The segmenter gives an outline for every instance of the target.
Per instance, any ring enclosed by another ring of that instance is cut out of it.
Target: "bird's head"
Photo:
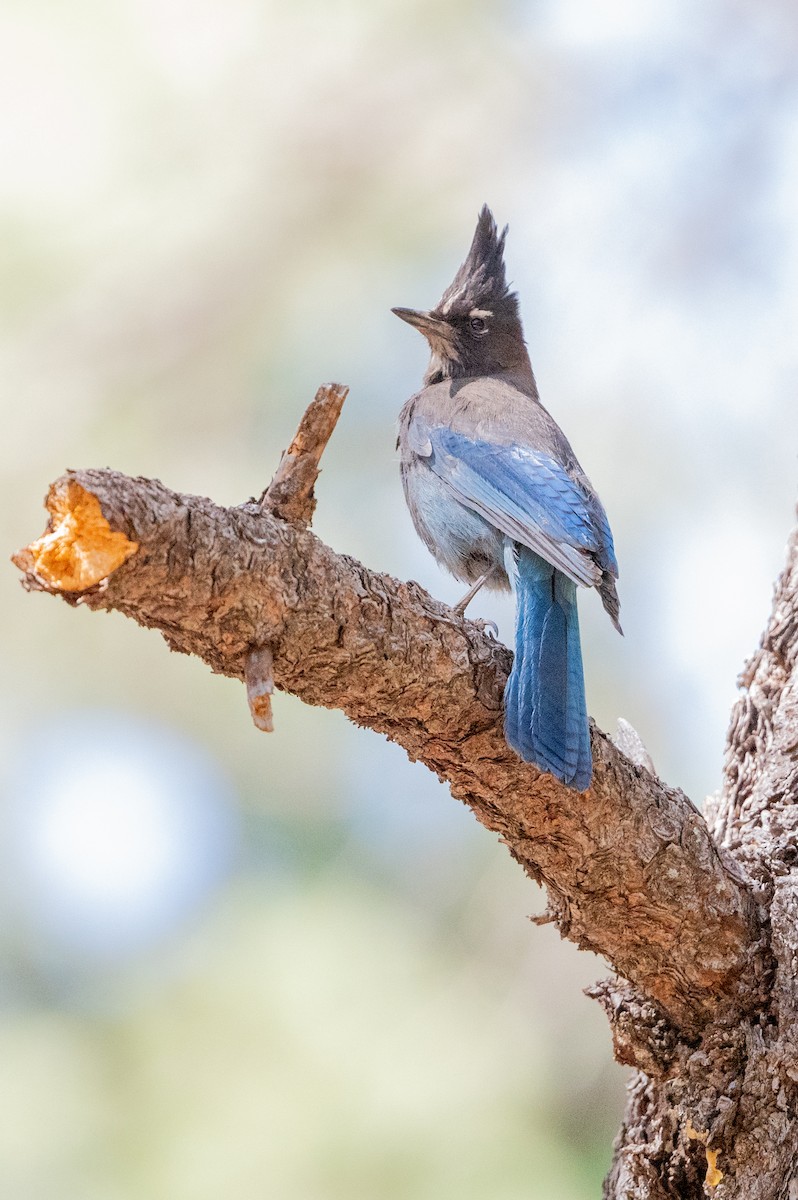
[[[463,378],[509,371],[531,371],[518,310],[517,295],[509,290],[506,280],[503,254],[507,227],[499,234],[492,214],[486,204],[480,212],[476,229],[468,255],[436,307],[428,312],[395,307],[392,312],[424,334],[431,348],[431,358],[424,382],[430,384],[448,378]]]

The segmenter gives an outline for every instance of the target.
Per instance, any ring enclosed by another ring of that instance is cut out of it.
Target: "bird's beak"
[[[445,320],[431,313],[402,308],[393,308],[392,312],[406,322],[421,332],[427,341],[432,353],[446,359],[452,359],[459,362],[459,357],[453,327]]]
[[[390,310],[398,317],[420,331],[428,338],[433,337],[446,337],[447,323],[429,313],[399,307]]]

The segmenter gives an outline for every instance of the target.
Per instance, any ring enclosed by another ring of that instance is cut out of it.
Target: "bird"
[[[504,256],[507,225],[500,234],[491,210],[483,205],[468,254],[436,307],[429,311],[393,307],[392,312],[424,335],[431,353],[421,390],[406,402],[399,416],[397,444],[403,489],[415,529],[437,561],[457,579],[472,586],[455,608],[461,616],[480,587],[516,592],[515,654],[504,695],[504,731],[507,744],[522,758],[580,793],[588,789],[593,774],[577,606],[577,586],[594,587],[619,634],[618,566],[607,514],[563,432],[541,403],[524,336],[517,295],[507,283]]]

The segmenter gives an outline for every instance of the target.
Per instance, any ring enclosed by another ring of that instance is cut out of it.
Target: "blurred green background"
[[[4,0],[0,22],[0,226],[2,273],[2,543],[7,555],[42,531],[45,487],[67,467],[109,465],[232,505],[263,489],[318,383],[336,378],[353,389],[324,462],[315,530],[334,547],[454,601],[460,592],[417,543],[401,495],[394,446],[394,417],[425,369],[424,344],[388,310],[434,304],[464,255],[483,201],[511,226],[507,254],[543,399],[563,426],[610,512],[621,566],[622,641],[591,594],[581,602],[589,707],[605,729],[622,714],[637,727],[662,775],[698,800],[717,786],[736,674],[759,637],[792,515],[795,487],[798,282],[798,14],[789,0],[638,1],[272,0]],[[0,575],[3,702],[0,755],[0,1195],[18,1200],[429,1199],[566,1200],[598,1195],[623,1103],[624,1072],[613,1064],[604,1018],[581,992],[605,967],[524,918],[545,903],[501,848],[436,780],[392,746],[331,713],[276,696],[274,736],[254,731],[241,686],[169,652],[156,633],[22,592],[10,565]],[[511,637],[511,606],[484,593],[472,607]]]

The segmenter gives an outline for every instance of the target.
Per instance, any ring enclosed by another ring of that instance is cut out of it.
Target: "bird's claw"
[[[499,632],[498,626],[493,620],[477,618],[471,619],[471,623],[475,625],[492,640],[498,640]]]

